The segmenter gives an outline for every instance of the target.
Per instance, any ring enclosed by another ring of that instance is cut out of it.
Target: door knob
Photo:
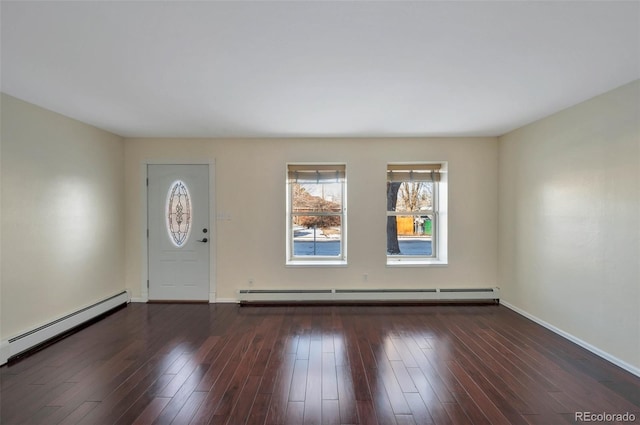
[[[196,240],[199,242],[206,243],[208,242],[208,239],[206,238],[204,238],[200,240]]]

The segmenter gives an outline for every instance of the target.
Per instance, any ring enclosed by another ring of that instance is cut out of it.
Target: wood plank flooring
[[[344,425],[501,424],[576,424],[575,412],[633,414],[640,424],[640,379],[624,371],[501,306],[369,306],[241,307],[229,304],[131,304],[99,322],[16,363],[0,368],[0,424],[81,424],[85,425],[124,424]]]

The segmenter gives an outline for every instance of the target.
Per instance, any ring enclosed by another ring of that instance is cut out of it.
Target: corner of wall
[[[500,300],[500,304],[540,325],[587,350],[625,370],[639,377],[640,377],[640,368],[630,364],[587,342],[553,325],[506,301]]]
[[[640,346],[629,335],[640,335],[638,312],[640,301],[638,286],[638,244],[628,230],[638,228],[639,208],[638,161],[639,145],[640,79],[498,137],[498,284],[502,290],[500,303],[634,374],[640,374]],[[624,208],[607,208],[608,205],[624,205]]]
[[[5,339],[39,323],[43,323],[76,310],[79,306],[93,303],[110,294],[124,289],[125,238],[124,195],[124,140],[119,136],[8,95],[1,94],[2,199],[9,199],[14,194],[29,190],[31,196],[1,203],[2,250],[0,339]],[[30,235],[37,235],[41,244],[33,250]],[[74,220],[68,220],[69,203],[73,203]],[[47,298],[51,287],[56,287],[56,296]],[[72,282],[91,281],[91,285],[76,285]],[[73,240],[73,243],[60,244],[59,240]],[[61,196],[51,197],[52,192]],[[26,286],[22,282],[33,283]]]
[[[3,271],[2,262],[2,222],[2,206],[3,202],[2,193],[2,185],[0,184],[0,341],[0,365],[6,364],[8,357],[8,341],[2,340],[3,336],[2,324],[5,320],[2,316],[2,269]],[[5,137],[1,130],[3,126],[0,119],[0,183],[2,182],[2,141]],[[0,117],[2,117],[2,107],[5,97],[5,93],[0,93]]]
[[[8,340],[4,340],[0,341],[0,366],[1,366],[7,363],[9,356],[9,344]]]

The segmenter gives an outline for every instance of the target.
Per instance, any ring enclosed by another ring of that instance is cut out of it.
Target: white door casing
[[[147,191],[148,251],[149,301],[208,301],[210,290],[210,246],[212,239],[209,217],[209,166],[205,164],[187,165],[148,164],[147,169],[148,186]],[[173,210],[171,226],[168,225],[169,213],[169,202],[179,206]],[[170,197],[173,190],[174,198]]]

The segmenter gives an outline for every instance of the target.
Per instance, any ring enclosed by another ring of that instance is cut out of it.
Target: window
[[[346,264],[345,175],[345,165],[328,165],[288,164],[287,191],[287,264],[332,264],[337,265]]]
[[[386,198],[387,212],[386,240],[387,250],[387,265],[398,265],[441,264],[446,263],[446,231],[443,225],[446,221],[446,217],[441,217],[441,208],[446,202],[446,185],[441,184],[443,165],[438,163],[422,164],[388,164],[387,169]]]

